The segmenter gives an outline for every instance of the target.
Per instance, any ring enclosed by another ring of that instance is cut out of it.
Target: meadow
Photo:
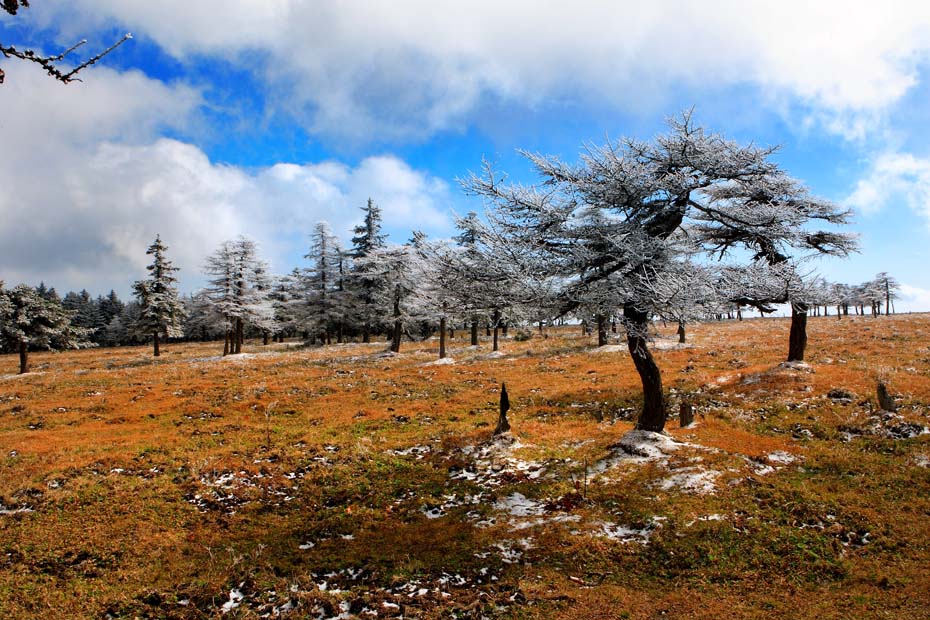
[[[5,618],[732,618],[926,618],[930,607],[930,316],[818,317],[809,320],[808,366],[781,366],[787,347],[788,319],[692,324],[685,346],[675,343],[675,325],[658,325],[655,352],[674,413],[683,400],[694,406],[696,422],[686,429],[670,418],[666,438],[630,434],[640,403],[639,379],[622,345],[599,349],[575,327],[552,329],[521,342],[504,338],[500,355],[491,354],[489,341],[470,349],[463,331],[450,344],[453,363],[436,363],[437,341],[404,344],[399,355],[385,354],[386,343],[324,346],[247,343],[243,355],[221,357],[222,343],[168,344],[157,360],[146,347],[32,354],[32,373],[18,377],[16,356],[0,356],[0,617]],[[511,434],[492,440],[502,382],[511,396]],[[879,411],[875,393],[879,379],[896,395],[898,412]]]

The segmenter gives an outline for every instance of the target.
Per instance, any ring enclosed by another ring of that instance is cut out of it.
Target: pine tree
[[[376,300],[381,298],[387,283],[380,279],[369,276],[370,271],[359,267],[372,253],[384,248],[387,236],[381,233],[381,210],[370,197],[367,203],[362,209],[365,215],[363,223],[353,229],[352,247],[349,256],[353,264],[346,280],[346,289],[351,299],[350,305],[354,310],[354,319],[360,326],[364,343],[370,342],[371,332],[375,330],[384,316],[385,309],[378,307]]]
[[[88,330],[72,326],[72,314],[57,301],[43,298],[34,288],[21,284],[9,290],[4,290],[0,281],[0,344],[5,349],[19,352],[21,374],[28,372],[28,354],[30,350],[44,349],[59,350],[66,348],[77,348],[88,345],[87,338]]]
[[[313,266],[302,273],[299,284],[302,303],[298,313],[298,323],[301,329],[309,334],[311,342],[319,339],[321,344],[328,344],[331,340],[334,332],[341,334],[341,325],[344,320],[346,306],[344,284],[344,253],[341,249],[327,222],[318,222],[311,237],[311,246],[305,257],[313,262]]]
[[[251,325],[263,330],[272,330],[274,326],[274,310],[270,299],[271,285],[267,264],[259,258],[257,243],[241,235],[237,240],[223,242],[220,246],[207,260],[206,273],[212,277],[205,292],[213,303],[216,313],[224,318],[226,335],[223,354],[240,354],[246,325]]]
[[[153,338],[153,352],[156,357],[160,355],[159,339],[162,335],[167,338],[183,336],[182,322],[184,317],[184,307],[179,299],[174,274],[177,270],[165,256],[167,248],[161,240],[159,235],[145,253],[153,257],[153,263],[147,267],[149,278],[135,282],[133,289],[140,308],[140,314],[134,326],[139,334],[151,334]]]

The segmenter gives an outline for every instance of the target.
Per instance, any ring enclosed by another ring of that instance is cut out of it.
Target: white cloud
[[[930,51],[930,4],[917,0],[890,4],[865,1],[708,2],[668,0],[644,3],[605,0],[571,4],[555,0],[491,1],[438,3],[431,0],[327,2],[300,0],[162,0],[79,0],[36,6],[36,15],[69,29],[68,36],[115,21],[158,42],[169,53],[182,60],[201,54],[223,57],[248,66],[257,66],[273,93],[270,99],[302,119],[312,130],[367,140],[428,135],[438,130],[461,127],[484,96],[520,101],[531,106],[555,98],[575,96],[632,108],[644,100],[658,101],[679,87],[751,86],[768,95],[776,108],[785,96],[808,110],[808,117],[848,137],[860,137],[918,81],[918,70]]]
[[[213,163],[198,146],[158,136],[163,128],[183,129],[196,119],[199,96],[184,85],[170,86],[134,73],[122,74],[102,69],[80,87],[65,87],[20,65],[12,65],[6,72],[18,95],[0,98],[3,140],[12,147],[0,151],[0,279],[10,283],[44,281],[62,290],[86,288],[97,294],[115,288],[125,295],[131,282],[144,275],[145,249],[159,233],[169,246],[169,256],[182,271],[181,282],[188,290],[200,284],[203,260],[221,241],[245,233],[262,243],[264,253],[280,271],[297,266],[313,224],[323,218],[347,238],[369,195],[383,207],[386,226],[406,232],[415,227],[446,233],[450,195],[447,184],[389,155],[370,157],[353,166],[337,162],[280,165],[253,170]]]
[[[899,298],[894,301],[895,312],[926,312],[930,311],[930,290],[902,283],[900,286]]]
[[[893,201],[903,200],[914,211],[930,221],[930,159],[920,158],[908,153],[884,153],[872,161],[865,177],[859,180],[853,192],[844,202],[866,214],[876,213]]]

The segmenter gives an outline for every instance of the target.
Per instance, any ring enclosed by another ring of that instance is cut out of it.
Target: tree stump
[[[680,426],[683,428],[692,424],[694,417],[693,406],[689,403],[683,401],[680,405],[679,412]]]
[[[508,394],[506,389],[506,385],[502,383],[500,398],[500,409],[498,422],[493,434],[495,436],[508,432],[510,430],[510,426],[506,416],[507,412],[510,408],[510,404]]]
[[[893,397],[889,392],[887,386],[884,381],[880,380],[877,386],[877,396],[879,407],[882,410],[890,412],[896,412],[897,407]]]

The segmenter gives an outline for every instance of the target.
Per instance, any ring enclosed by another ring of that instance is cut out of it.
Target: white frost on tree
[[[153,261],[147,268],[149,275],[146,279],[135,282],[132,289],[139,304],[139,315],[134,325],[135,331],[141,335],[152,335],[154,356],[160,356],[160,337],[166,338],[183,336],[184,307],[178,296],[174,274],[177,270],[165,256],[167,248],[161,240],[159,235],[145,253],[151,256]]]
[[[72,326],[73,314],[63,308],[61,304],[56,298],[44,297],[33,288],[23,284],[7,290],[3,288],[3,282],[0,282],[0,349],[19,353],[21,375],[28,372],[28,355],[30,350],[59,350],[92,346],[88,341],[90,330]]]

